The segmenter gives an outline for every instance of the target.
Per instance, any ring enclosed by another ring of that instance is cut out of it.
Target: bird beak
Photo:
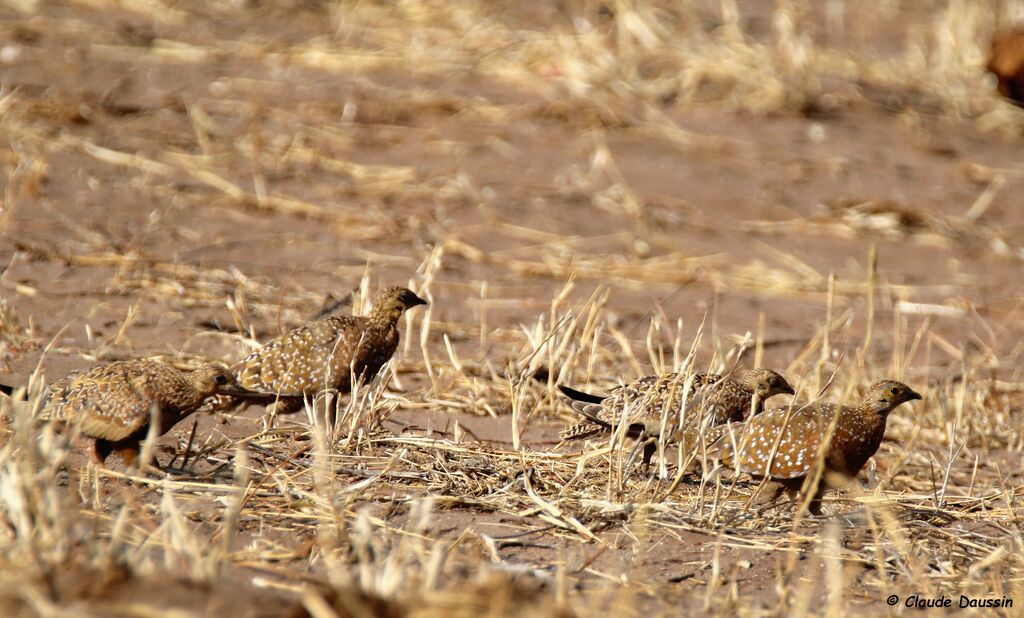
[[[419,297],[420,296],[413,295],[413,298],[409,302],[408,307],[410,308],[419,305],[430,305],[427,301]]]
[[[912,390],[913,389],[908,389],[906,393],[905,399],[906,401],[917,400],[921,400],[922,396],[918,393]]]
[[[266,397],[267,393],[261,393],[257,391],[250,390],[237,385],[222,385],[217,388],[217,394],[247,398]]]
[[[782,394],[795,395],[795,391],[793,387],[787,384],[786,386],[781,389],[780,393]]]

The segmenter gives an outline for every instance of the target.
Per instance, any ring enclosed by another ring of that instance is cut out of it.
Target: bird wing
[[[632,399],[636,399],[652,389],[660,382],[674,378],[678,374],[672,373],[660,375],[650,375],[637,379],[632,382],[617,385],[609,390],[609,397],[628,397]]]
[[[735,411],[739,402],[739,407],[743,406],[742,394],[737,384],[732,379],[725,379],[719,374],[696,374],[694,378],[689,396],[683,412],[684,423],[688,426],[694,426],[704,419],[712,417],[711,425],[717,425],[729,421],[740,421],[743,415],[736,416]],[[749,408],[749,398],[745,402]]]
[[[127,370],[114,364],[98,367],[91,371],[78,375],[69,376],[52,384],[47,390],[47,402],[42,415],[45,419],[66,421],[79,428],[82,434],[88,437],[116,441],[126,439],[147,426],[150,422],[152,406],[161,406],[159,397],[145,373]]]
[[[756,416],[743,423],[722,425],[709,432],[708,441],[716,440],[708,449],[710,455],[743,472],[767,476],[778,479],[790,479],[805,476],[813,469],[824,432],[828,429],[817,409],[807,408],[793,410],[791,415],[788,408],[780,408]],[[769,470],[768,462],[777,441],[778,445]]]
[[[348,383],[351,365],[366,329],[366,318],[350,316],[328,318],[300,326],[270,341],[241,361],[235,368],[239,384],[245,388],[285,396],[301,396],[317,392],[326,388],[339,388]]]
[[[682,375],[675,372],[657,375],[649,375],[612,388],[607,396],[598,396],[565,387],[559,387],[566,396],[563,400],[578,413],[588,419],[568,428],[560,434],[563,439],[581,439],[615,429],[623,419],[623,410],[626,410],[625,419],[628,426],[627,436],[634,437],[644,434],[658,434],[662,414],[667,408],[671,414],[677,414],[683,397],[682,388],[685,383]],[[691,392],[717,381],[721,376],[697,374],[692,379]],[[670,426],[674,421],[670,419]]]
[[[617,425],[622,420],[624,408],[630,435],[644,433],[657,435],[660,430],[662,414],[667,410],[671,416],[668,420],[670,428],[676,421],[683,398],[682,388],[686,382],[679,373],[668,373],[660,375],[646,376],[635,381],[612,389],[608,398],[602,402],[600,411],[594,414],[605,422]],[[703,376],[695,376],[692,384],[703,384]]]
[[[716,423],[741,421],[752,415],[751,404],[752,406],[753,393],[736,380],[730,379],[725,379],[715,385],[714,389],[709,396],[712,403],[710,411],[714,414]]]

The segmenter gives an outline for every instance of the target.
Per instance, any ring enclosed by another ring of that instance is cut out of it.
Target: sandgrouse
[[[651,375],[612,389],[607,396],[592,395],[559,385],[568,404],[585,418],[560,433],[561,440],[579,440],[610,433],[622,422],[624,406],[626,409],[626,436],[637,440],[644,447],[642,468],[646,470],[657,447],[656,441],[660,435],[663,411],[670,413],[668,427],[677,428],[686,376],[677,372],[660,375]],[[713,374],[697,374],[693,376],[687,402],[682,436],[689,435],[686,430],[721,424],[729,421],[740,422],[751,413],[760,413],[766,400],[778,394],[793,394],[794,390],[783,376],[770,369],[760,368],[749,371],[741,371],[732,376]]]
[[[723,425],[713,429],[705,437],[709,456],[741,472],[748,473],[757,480],[769,479],[779,484],[777,495],[784,489],[792,500],[803,490],[805,479],[814,474],[821,455],[824,467],[817,486],[805,488],[811,498],[808,507],[811,514],[821,514],[821,499],[825,490],[842,486],[844,480],[855,477],[870,457],[875,454],[883,438],[889,413],[902,403],[921,398],[918,393],[900,382],[884,380],[872,385],[858,406],[845,406],[824,402],[771,410],[738,424]],[[823,446],[835,416],[839,415],[831,439]]]
[[[234,377],[226,367],[210,364],[191,371],[185,371],[163,362],[147,359],[131,359],[100,365],[84,371],[74,372],[48,386],[43,397],[40,419],[65,422],[85,436],[94,440],[92,460],[102,466],[111,452],[120,452],[126,466],[132,466],[149,431],[154,410],[157,422],[156,435],[162,435],[201,406],[207,398],[216,395],[244,396],[252,394],[236,385]],[[0,384],[0,390],[11,395],[15,388]]]
[[[334,316],[302,325],[270,341],[233,367],[240,385],[251,390],[269,393],[276,399],[272,414],[292,413],[302,408],[304,399],[329,388],[345,394],[351,390],[353,376],[359,381],[370,381],[393,355],[399,343],[398,322],[405,310],[428,303],[406,288],[393,287],[381,290],[374,298],[369,316]]]

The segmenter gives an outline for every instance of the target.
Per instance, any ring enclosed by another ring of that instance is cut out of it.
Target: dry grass
[[[60,324],[40,328],[30,307],[59,295],[5,275],[0,278],[0,362],[33,371],[32,394],[54,356],[77,363],[156,353],[186,364],[214,352],[227,361],[323,308],[362,311],[378,282],[397,275],[434,302],[403,324],[404,347],[384,375],[342,400],[333,426],[324,425],[326,397],[271,430],[248,415],[219,415],[222,425],[182,423],[171,448],[149,445],[176,473],[156,477],[83,467],[63,438],[5,402],[0,468],[0,595],[22,615],[202,615],[197,599],[267,615],[586,615],[592,612],[839,615],[853,603],[882,608],[887,595],[1010,597],[1023,604],[1020,523],[1022,296],[1012,291],[994,299],[983,272],[940,280],[888,279],[874,243],[897,240],[909,247],[1020,266],[1020,235],[987,222],[986,213],[1024,174],[1018,161],[966,169],[978,192],[956,215],[858,196],[828,204],[816,215],[742,221],[748,252],[695,255],[677,249],[663,222],[695,208],[686,203],[653,203],[628,181],[609,141],[624,136],[729,164],[758,165],[752,137],[693,130],[680,123],[680,111],[744,118],[820,118],[862,111],[900,116],[911,127],[934,121],[995,140],[1024,136],[1024,114],[999,100],[982,68],[988,33],[1024,13],[1022,2],[879,3],[870,9],[850,2],[779,2],[748,32],[745,3],[577,2],[526,8],[490,2],[304,2],[120,3],[92,0],[51,7],[31,1],[5,2],[13,42],[0,52],[45,69],[52,48],[81,51],[105,73],[124,66],[174,72],[237,63],[200,95],[186,87],[147,113],[155,124],[107,133],[104,117],[130,116],[112,91],[95,100],[75,100],[68,85],[0,92],[5,187],[0,224],[11,265],[52,264],[95,278],[88,294],[111,324],[102,335],[66,338]],[[740,479],[705,480],[683,474],[688,455],[661,443],[658,474],[650,480],[624,474],[630,445],[621,434],[573,452],[551,438],[572,415],[556,402],[557,381],[597,390],[655,370],[720,370],[761,363],[777,345],[761,311],[725,328],[712,311],[670,316],[659,303],[627,316],[617,301],[651,289],[665,303],[685,286],[823,309],[780,368],[804,399],[850,400],[878,377],[900,378],[927,394],[924,401],[891,417],[886,442],[862,482],[825,501],[831,517],[819,521],[782,508],[759,512],[750,505],[755,486]],[[504,125],[591,135],[587,155],[557,170],[555,186],[530,197],[585,205],[617,222],[598,237],[552,231],[505,214],[493,188],[456,164],[471,145],[501,153],[520,149],[498,131]],[[69,157],[96,183],[116,182],[157,207],[130,235],[39,196],[61,181]],[[231,242],[203,224],[243,227],[261,218],[310,226],[274,239],[302,256],[290,270],[203,259]],[[182,340],[136,345],[135,327],[167,310],[219,322]],[[840,270],[813,263],[789,245],[800,237],[853,240],[859,261]],[[297,105],[283,95],[318,79],[347,86]],[[347,263],[318,258],[315,232],[353,251]],[[382,163],[363,152],[393,141],[423,148]],[[470,128],[440,137],[410,119],[453,118]],[[327,299],[322,286],[340,281],[352,292]],[[884,48],[871,33],[903,23]],[[480,440],[470,427],[479,419],[497,432]],[[539,281],[546,295],[523,299],[520,291]],[[49,228],[16,222],[42,211]],[[468,203],[476,214],[454,223],[454,211]],[[176,597],[168,573],[187,582]],[[117,6],[121,28],[102,17]],[[250,30],[230,25],[260,15]]]

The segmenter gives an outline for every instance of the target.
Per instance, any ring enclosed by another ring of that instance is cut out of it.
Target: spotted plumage
[[[708,432],[706,438],[708,457],[719,460],[738,471],[748,473],[758,480],[766,478],[778,484],[777,493],[785,489],[792,499],[801,491],[808,476],[812,474],[823,453],[824,469],[817,487],[807,489],[812,496],[809,507],[812,513],[820,514],[820,502],[825,489],[839,485],[838,479],[855,477],[870,457],[875,454],[883,438],[889,413],[902,403],[922,397],[903,383],[886,380],[872,384],[858,406],[845,406],[828,403],[818,403],[771,410],[740,423],[720,426]],[[836,425],[829,441],[823,446],[834,420]]]
[[[273,394],[276,400],[275,413],[288,413],[303,408],[303,398],[331,388],[343,393],[350,392],[352,375],[359,380],[371,380],[391,358],[399,343],[398,320],[407,309],[428,303],[408,289],[395,287],[382,290],[375,296],[370,314],[364,317],[348,316],[334,316],[302,325],[270,341],[233,367],[239,384],[249,389]]]
[[[663,413],[668,412],[667,427],[678,430],[680,413],[684,415],[681,431],[676,437],[689,436],[688,431],[703,425],[712,426],[731,421],[742,421],[750,412],[759,413],[763,408],[764,401],[777,394],[793,394],[793,390],[783,376],[769,369],[760,368],[724,377],[718,374],[696,374],[692,376],[684,410],[682,404],[687,375],[676,373],[647,376],[631,383],[615,387],[605,396],[592,395],[559,385],[568,404],[585,418],[559,434],[562,440],[579,440],[610,433],[622,422],[625,409],[626,437],[650,441],[645,446],[643,465],[645,469],[657,447],[653,440],[660,437]]]
[[[146,437],[153,417],[157,420],[156,434],[160,436],[201,406],[207,398],[217,394],[241,396],[251,394],[237,386],[228,368],[213,364],[206,365],[192,371],[185,371],[163,362],[146,359],[131,359],[97,366],[87,370],[74,372],[50,385],[43,396],[40,417],[45,420],[65,422],[84,436],[94,440],[92,459],[101,466],[112,451],[121,452],[125,465],[132,466],[139,452],[141,443]],[[2,387],[9,393],[14,389]]]

